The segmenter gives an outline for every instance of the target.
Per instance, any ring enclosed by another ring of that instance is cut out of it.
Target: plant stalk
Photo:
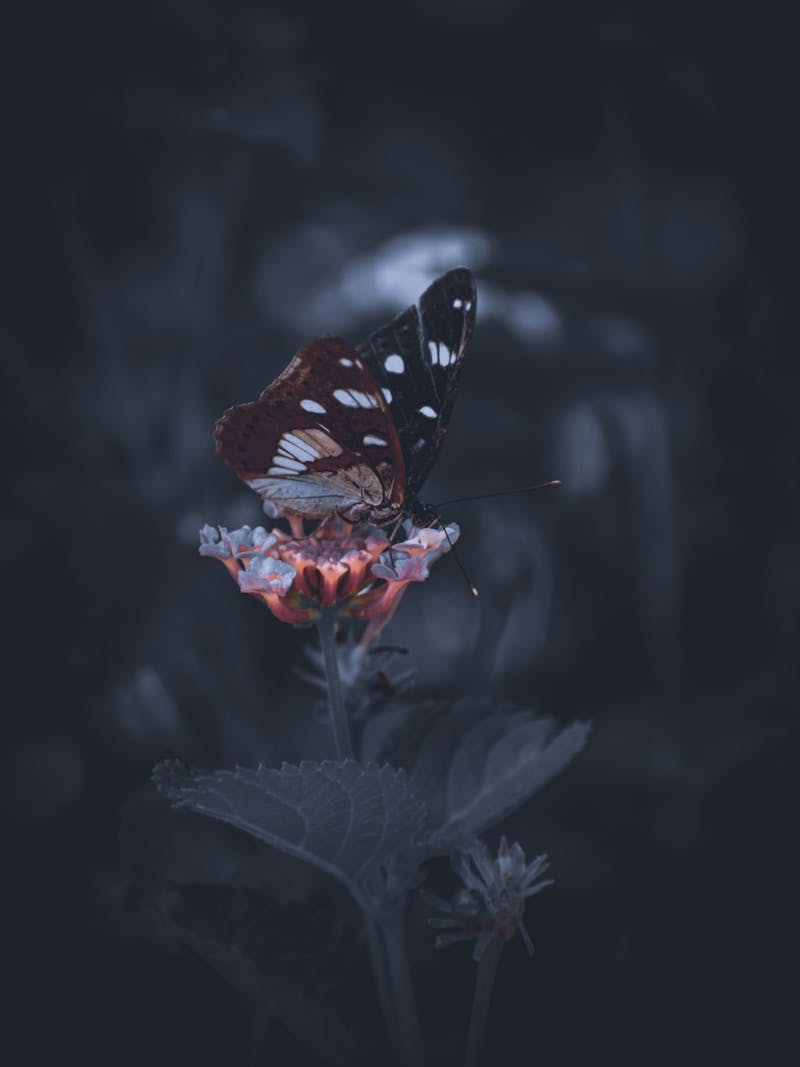
[[[465,1067],[480,1067],[481,1058],[489,1006],[498,964],[503,945],[499,938],[492,938],[486,946],[477,968],[476,981],[465,1059]]]
[[[354,759],[347,715],[340,678],[335,640],[335,619],[332,613],[322,611],[315,622],[320,636],[328,689],[330,721],[333,733],[337,760]]]
[[[381,923],[384,938],[389,969],[389,976],[399,1029],[400,1044],[398,1058],[403,1067],[419,1067],[422,1063],[422,1051],[418,1016],[408,960],[405,932],[405,903],[384,916]]]
[[[382,936],[381,929],[374,916],[370,911],[364,910],[364,920],[367,943],[373,975],[376,984],[380,1005],[391,1044],[396,1050],[401,1047],[400,1025],[396,1011],[389,978],[389,970],[384,941]]]

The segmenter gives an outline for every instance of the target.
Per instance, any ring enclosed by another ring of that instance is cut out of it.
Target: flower
[[[295,624],[311,622],[323,610],[334,609],[344,618],[367,620],[367,626],[360,645],[366,646],[389,620],[409,584],[427,579],[432,564],[446,552],[459,535],[458,525],[452,524],[445,529],[430,527],[418,529],[407,523],[405,540],[392,546],[384,531],[368,524],[351,525],[337,518],[321,524],[309,536],[294,536],[281,530],[245,527],[232,531],[207,525],[200,531],[200,554],[221,560],[243,592],[259,597],[279,620]]]
[[[527,865],[522,847],[516,841],[510,848],[503,835],[496,858],[492,858],[485,844],[476,838],[455,857],[453,865],[464,885],[448,902],[426,894],[442,915],[429,918],[429,924],[435,928],[452,931],[437,935],[436,947],[443,947],[462,940],[476,939],[472,959],[480,960],[488,944],[494,939],[506,942],[519,930],[529,954],[533,954],[533,944],[523,922],[525,900],[553,883],[552,879],[538,880],[549,865],[548,856],[540,855]]]

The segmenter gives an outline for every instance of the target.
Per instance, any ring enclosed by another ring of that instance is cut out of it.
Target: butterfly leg
[[[305,535],[304,521],[301,515],[291,514],[287,515],[292,535],[296,539],[302,539]]]
[[[390,545],[392,544],[394,540],[398,530],[401,526],[404,518],[404,516],[401,512],[397,519],[392,527],[389,537]]]

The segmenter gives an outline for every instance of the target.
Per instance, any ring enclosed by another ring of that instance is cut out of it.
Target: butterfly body
[[[386,525],[407,516],[420,526],[435,520],[435,512],[420,503],[417,495],[436,458],[446,432],[463,358],[474,325],[476,296],[473,275],[465,268],[456,268],[435,281],[421,296],[420,305],[408,308],[356,348],[336,336],[317,339],[300,349],[282,374],[254,402],[229,408],[218,422],[215,434],[219,454],[249,486],[258,492],[272,513],[322,520],[337,515],[351,521]]]

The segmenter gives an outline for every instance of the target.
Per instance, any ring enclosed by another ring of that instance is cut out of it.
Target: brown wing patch
[[[240,477],[285,512],[321,518],[339,512],[381,521],[383,512],[395,512],[404,500],[405,474],[402,454],[394,425],[379,384],[354,348],[339,338],[321,338],[301,348],[281,375],[254,402],[230,407],[216,425],[217,452]]]

